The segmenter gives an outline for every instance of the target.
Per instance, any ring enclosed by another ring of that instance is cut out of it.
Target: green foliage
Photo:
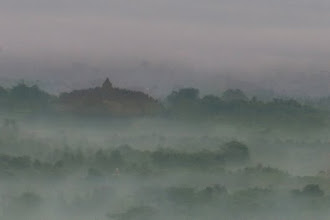
[[[181,151],[172,149],[161,149],[150,151],[137,150],[125,145],[116,148],[106,149],[97,149],[87,152],[79,148],[75,149],[65,147],[57,150],[46,153],[51,160],[44,161],[40,160],[34,160],[29,156],[11,156],[8,154],[0,154],[0,170],[13,171],[24,170],[37,171],[41,174],[46,176],[51,175],[66,175],[77,170],[84,169],[88,179],[101,178],[105,175],[110,173],[114,174],[116,169],[128,173],[132,173],[138,175],[147,176],[161,171],[181,169],[190,170],[215,170],[219,171],[229,164],[233,164],[244,165],[249,159],[249,151],[246,145],[238,142],[231,142],[226,144],[223,148],[215,151],[203,150],[192,152]],[[27,148],[26,151],[29,155],[38,154],[44,150],[41,144],[40,148]],[[13,143],[15,147],[23,147],[26,142],[22,143],[17,141]],[[35,141],[33,144],[38,145]],[[9,149],[14,151],[16,149]]]
[[[206,203],[211,202],[220,198],[228,195],[228,191],[227,191],[226,187],[218,184],[216,184],[212,186],[208,186],[204,189],[199,192],[198,193],[198,200],[202,202],[202,201]]]
[[[250,188],[242,190],[240,190],[236,192],[231,196],[230,201],[231,205],[230,206],[232,209],[237,211],[241,210],[247,211],[266,210],[270,208],[271,206],[269,199],[272,193],[272,191],[268,189],[255,187],[256,188]]]
[[[6,96],[8,92],[6,89],[0,86],[0,98],[2,98]]]
[[[50,95],[40,89],[36,86],[31,86],[21,83],[7,90],[0,86],[0,110],[25,113],[58,113],[67,114],[74,113],[79,115],[128,117],[129,116],[168,116],[179,119],[198,121],[211,121],[217,123],[225,122],[238,123],[245,125],[280,126],[283,128],[302,127],[307,130],[313,128],[318,128],[324,126],[327,121],[328,113],[316,109],[310,106],[301,104],[295,100],[291,99],[275,99],[269,102],[263,102],[259,101],[254,97],[250,100],[240,89],[228,89],[221,96],[209,95],[200,98],[199,90],[195,88],[186,88],[174,91],[167,97],[165,107],[157,100],[141,92],[133,91],[112,87],[111,81],[107,80],[102,87],[93,88],[81,90],[77,90],[67,93],[63,93],[58,97]]]
[[[207,95],[203,97],[200,102],[201,105],[203,110],[202,111],[206,113],[204,114],[209,114],[212,116],[216,115],[221,112],[221,108],[224,104],[222,100],[218,97],[214,95]]]
[[[171,115],[178,116],[184,118],[188,118],[199,117],[199,107],[200,103],[199,94],[199,90],[194,88],[183,88],[185,89],[181,89],[178,91],[174,91],[167,97],[167,101],[169,106],[168,110]]]
[[[22,156],[14,157],[6,155],[0,155],[0,167],[3,169],[11,168],[12,169],[26,169],[31,167],[31,159],[27,156]]]
[[[225,91],[222,96],[222,99],[227,102],[235,102],[248,101],[248,99],[246,95],[239,89],[229,89]]]
[[[52,100],[55,98],[43,91],[39,89],[39,87],[35,85],[33,86],[29,86],[23,83],[21,83],[8,90],[4,90],[0,87],[0,108],[5,110],[9,110],[19,112],[39,112],[42,110],[49,110]]]
[[[249,151],[248,147],[244,144],[240,142],[236,141],[232,141],[227,143],[226,143],[222,149],[223,153],[223,157],[225,158],[226,162],[234,162],[243,163],[249,161]]]
[[[31,140],[21,137],[7,137],[0,134],[0,152],[11,150],[9,154],[1,153],[0,158],[0,175],[4,188],[13,185],[13,190],[6,190],[5,195],[9,192],[10,197],[3,197],[6,204],[5,216],[13,216],[12,219],[25,219],[15,213],[23,214],[29,217],[49,204],[55,204],[66,215],[75,217],[77,213],[81,216],[92,219],[97,216],[101,219],[108,213],[107,218],[112,219],[132,220],[149,219],[202,219],[206,216],[210,219],[242,219],[267,219],[268,213],[281,213],[281,218],[287,217],[287,213],[293,213],[291,219],[296,219],[301,210],[310,215],[316,210],[322,213],[328,210],[330,203],[329,197],[324,193],[328,191],[327,184],[327,179],[315,177],[311,178],[303,178],[292,176],[281,170],[260,164],[254,167],[245,167],[246,160],[250,160],[250,149],[243,143],[236,141],[232,141],[218,147],[219,139],[214,140],[212,150],[202,150],[206,146],[198,142],[198,148],[193,151],[188,143],[185,151],[180,148],[161,148],[145,150],[125,145],[115,147],[109,142],[103,145],[80,142],[66,143],[61,140],[57,142],[35,138]],[[28,189],[37,190],[38,194],[26,194],[16,190],[17,186],[28,185]],[[289,190],[311,182],[322,184],[322,189],[317,185],[308,185],[300,190],[293,192]],[[234,162],[244,166],[239,169],[232,169],[226,165]],[[91,218],[90,213],[99,213]],[[205,137],[200,137],[206,144]],[[142,137],[144,144],[146,139]],[[11,143],[10,147],[6,148]]]
[[[297,196],[301,196],[314,197],[320,197],[324,196],[325,193],[321,189],[318,184],[308,184],[301,190],[293,190],[292,193]]]
[[[178,91],[173,91],[167,98],[168,101],[172,104],[183,102],[190,102],[197,101],[199,97],[199,90],[194,88],[183,88],[185,89],[181,89]]]
[[[224,166],[224,160],[222,152],[201,151],[192,153],[188,153],[182,152],[166,149],[161,149],[151,153],[152,162],[159,167],[165,168],[174,167],[189,168],[187,167],[198,168],[205,168],[215,166]]]
[[[167,97],[169,114],[174,117],[178,117],[184,119],[197,120],[204,120],[206,119],[218,122],[225,121],[251,125],[252,124],[256,124],[274,126],[301,127],[303,124],[305,129],[317,127],[322,127],[326,121],[326,114],[320,110],[314,109],[313,107],[301,104],[295,100],[291,99],[275,99],[269,102],[264,102],[258,101],[254,96],[250,101],[247,97],[241,90],[237,89],[236,90],[230,89],[224,92],[222,96],[218,97],[213,95],[207,95],[199,99],[198,89],[188,88],[172,92],[172,94]]]

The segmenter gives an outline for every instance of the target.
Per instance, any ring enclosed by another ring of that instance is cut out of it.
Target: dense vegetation
[[[238,123],[249,126],[260,125],[285,126],[309,129],[321,127],[328,123],[328,114],[326,110],[313,107],[310,105],[302,104],[293,99],[283,99],[277,98],[268,102],[260,101],[255,97],[249,98],[239,89],[230,89],[224,92],[222,96],[208,95],[200,97],[198,89],[192,88],[186,88],[174,91],[163,101],[158,101],[143,93],[129,90],[114,88],[108,79],[101,87],[83,90],[76,90],[69,93],[63,93],[59,97],[48,94],[40,89],[36,86],[28,86],[22,83],[10,89],[5,89],[0,87],[0,109],[4,111],[29,113],[30,114],[38,114],[42,112],[46,114],[72,114],[86,116],[107,116],[120,117],[155,116],[193,121],[206,121]]]
[[[0,88],[0,211],[0,218],[6,220],[26,219],[45,220],[65,219],[76,220],[96,220],[201,219],[227,219],[231,220],[248,219],[266,220],[289,219],[295,220],[326,219],[330,216],[328,209],[330,204],[329,187],[330,174],[327,156],[330,152],[329,126],[327,122],[328,112],[290,99],[277,99],[265,102],[247,96],[240,90],[227,90],[221,96],[209,95],[201,97],[197,89],[187,88],[172,92],[165,100],[159,101],[143,93],[114,88],[108,80],[100,87],[63,93],[59,97],[48,94],[37,87],[20,84],[9,89]]]
[[[129,220],[162,219],[201,219],[206,217],[210,219],[275,219],[327,219],[330,200],[329,176],[327,171],[306,175],[298,175],[276,167],[284,163],[283,158],[274,156],[283,150],[289,154],[297,143],[301,143],[299,149],[309,155],[314,154],[312,146],[318,142],[310,144],[306,140],[282,141],[279,146],[270,149],[271,139],[264,140],[259,144],[250,137],[246,142],[228,139],[227,135],[207,136],[197,135],[192,131],[174,136],[170,131],[174,128],[169,126],[167,131],[157,131],[153,125],[140,121],[137,130],[150,129],[157,133],[147,132],[140,135],[130,126],[126,124],[121,127],[111,124],[106,127],[90,124],[85,137],[76,137],[74,130],[79,133],[84,131],[81,124],[75,129],[66,126],[65,131],[59,130],[64,124],[53,126],[41,125],[43,132],[29,122],[7,119],[2,123],[0,135],[0,176],[1,190],[0,213],[1,219],[70,219],[98,219],[102,220],[113,219]],[[105,133],[95,140],[86,137],[94,133],[96,128]],[[328,147],[318,149],[318,155],[330,153]],[[273,152],[268,155],[262,153],[268,149]],[[305,155],[298,164],[304,163]],[[277,162],[269,165],[274,158]],[[201,127],[198,134],[204,132]],[[53,133],[47,135],[47,130]],[[324,142],[327,147],[330,142]],[[266,160],[270,163],[260,163]]]
[[[207,95],[201,98],[199,96],[199,90],[192,88],[188,88],[172,92],[167,99],[169,108],[167,109],[172,116],[177,116],[187,118],[207,118],[212,120],[217,119],[217,120],[246,123],[248,124],[259,123],[276,125],[277,124],[283,124],[287,123],[292,125],[296,124],[310,126],[310,127],[322,125],[325,121],[325,113],[310,106],[301,104],[297,101],[293,99],[283,99],[277,98],[269,102],[258,101],[257,98],[248,99],[246,95],[240,90],[228,90],[224,92],[222,97],[218,97],[214,95]]]
[[[36,86],[28,86],[23,83],[21,83],[7,90],[1,87],[0,88],[0,110],[24,112],[32,113],[31,112],[41,113],[39,112],[48,110],[49,112],[50,104],[57,98],[41,90]]]

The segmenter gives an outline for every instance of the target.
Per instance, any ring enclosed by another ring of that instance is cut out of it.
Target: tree
[[[220,98],[216,96],[212,95],[207,95],[203,97],[201,101],[201,105],[206,114],[211,115],[217,114],[221,110],[222,102]]]
[[[0,86],[0,107],[2,107],[6,106],[6,99],[8,94],[7,90]]]
[[[318,196],[323,196],[324,194],[324,192],[320,189],[319,185],[315,184],[309,184],[307,185],[303,188],[302,193],[304,195],[311,196],[320,197]]]
[[[168,101],[173,104],[178,102],[187,101],[197,101],[199,97],[199,90],[195,88],[183,88],[185,89],[181,89],[178,91],[173,91],[167,98]]]
[[[16,108],[21,108],[25,110],[38,109],[44,108],[47,107],[50,102],[52,98],[49,94],[43,91],[37,86],[36,85],[32,86],[28,86],[24,83],[20,83],[9,90],[8,95],[9,106]]]
[[[199,90],[194,88],[183,88],[185,89],[181,89],[178,91],[173,91],[167,98],[168,103],[170,107],[170,112],[175,115],[178,116],[186,118],[193,118],[199,115],[200,113],[200,107]]]
[[[6,95],[7,95],[7,90],[0,86],[0,97],[2,97]]]
[[[222,100],[223,98],[223,100],[228,102],[229,101],[248,101],[248,99],[246,95],[239,89],[229,89],[227,90],[223,93]]]
[[[248,147],[244,144],[237,141],[233,141],[226,143],[224,147],[222,148],[224,157],[226,162],[236,162],[243,163],[248,161],[249,159],[249,151]]]

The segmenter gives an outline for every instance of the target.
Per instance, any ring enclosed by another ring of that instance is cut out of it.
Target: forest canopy
[[[262,101],[255,97],[249,98],[241,89],[229,89],[225,91],[219,96],[213,94],[201,96],[199,90],[195,88],[185,88],[173,91],[167,96],[165,100],[158,100],[140,91],[135,91],[114,87],[108,78],[102,86],[93,88],[79,90],[63,93],[58,96],[52,95],[42,90],[36,85],[31,86],[21,83],[8,89],[0,87],[0,110],[5,111],[34,113],[63,114],[71,114],[95,116],[128,117],[153,116],[172,118],[186,120],[195,120],[228,121],[244,123],[258,123],[279,124],[288,123],[292,125],[308,124],[309,127],[322,126],[325,122],[329,114],[324,110],[311,105],[304,104],[293,99],[274,98],[272,101]]]

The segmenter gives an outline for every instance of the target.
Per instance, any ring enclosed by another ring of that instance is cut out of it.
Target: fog
[[[329,145],[328,128],[310,131],[296,130],[287,131],[273,127],[269,132],[258,126],[249,127],[232,124],[208,122],[200,123],[157,118],[106,119],[91,117],[80,118],[70,116],[58,118],[39,116],[28,117],[10,114],[2,114],[0,155],[1,159],[1,219],[87,219],[220,219],[328,219],[329,167],[328,157],[330,153]],[[227,151],[235,146],[249,151]],[[7,124],[6,120],[14,118],[14,123]]]
[[[174,220],[196,219],[215,220],[326,220],[330,218],[330,136],[330,62],[330,2],[325,0],[235,0],[168,0],[164,1],[146,0],[133,1],[121,0],[60,0],[56,1],[34,0],[0,0],[0,220]]]
[[[124,87],[154,88],[152,95],[163,96],[175,87],[194,86],[208,91],[225,90],[233,85],[226,82],[225,77],[238,81],[243,81],[244,85],[238,84],[243,89],[246,84],[260,87],[277,93],[298,96],[326,96],[330,92],[327,85],[329,81],[329,20],[329,2],[321,0],[311,2],[291,0],[287,1],[225,1],[153,1],[145,0],[137,2],[117,1],[79,1],[75,0],[51,2],[32,0],[22,2],[0,0],[0,26],[1,30],[0,47],[0,62],[1,82],[24,80],[38,80],[48,91],[57,93],[75,88],[91,86],[95,80],[110,76],[115,83]],[[217,76],[221,76],[219,82],[220,86],[212,84]],[[292,80],[299,78],[299,82]]]

